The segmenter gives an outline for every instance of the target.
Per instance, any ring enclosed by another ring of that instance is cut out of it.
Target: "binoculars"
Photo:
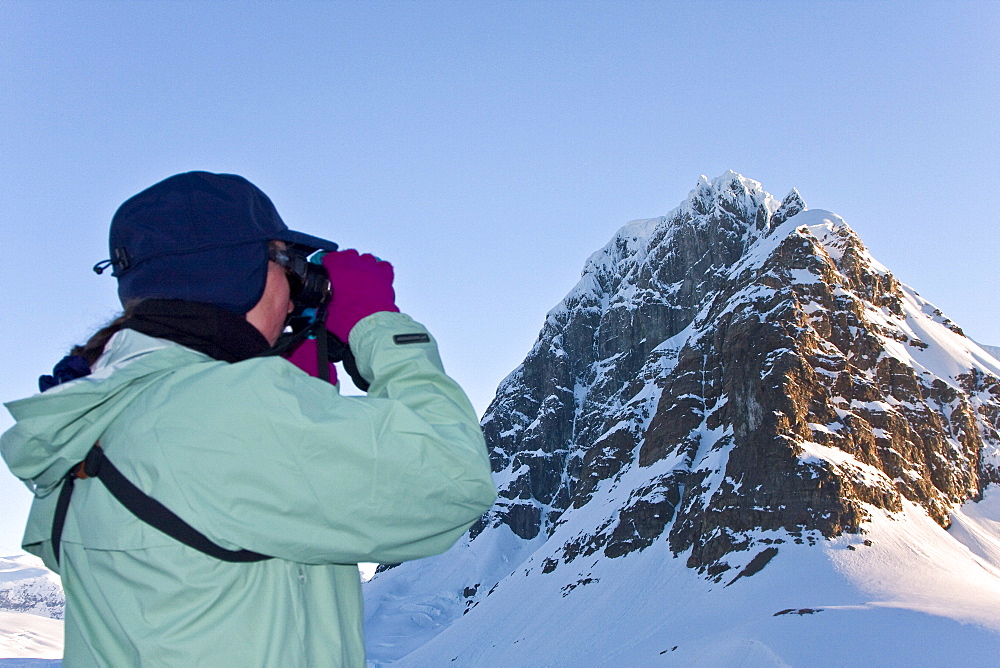
[[[312,261],[307,252],[301,252],[294,247],[281,248],[271,247],[269,251],[269,258],[283,268],[288,276],[291,290],[291,298],[297,310],[316,309],[324,306],[329,302],[331,295],[331,286],[327,271],[319,261]],[[321,259],[323,253],[315,253],[316,259]]]
[[[293,246],[283,248],[270,247],[269,258],[284,269],[289,279],[290,293],[294,308],[286,323],[286,330],[272,349],[272,354],[287,355],[308,338],[315,338],[317,342],[317,365],[322,379],[329,380],[327,363],[343,362],[345,368],[358,388],[366,392],[370,384],[359,373],[352,353],[346,342],[341,341],[325,328],[326,310],[332,295],[332,291],[328,273],[320,261],[325,253],[317,252],[310,257],[308,249],[301,250]]]

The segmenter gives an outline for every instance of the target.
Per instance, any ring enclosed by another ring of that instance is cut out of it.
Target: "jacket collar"
[[[233,363],[261,355],[269,350],[271,346],[262,334],[242,316],[212,304],[170,299],[147,299],[137,305],[124,326],[152,337],[170,340],[208,355],[218,360]]]
[[[38,395],[5,404],[17,423],[0,437],[0,452],[13,473],[26,482],[40,496],[58,484],[72,466],[80,461],[113,421],[150,382],[181,367],[199,363],[217,363],[206,355],[172,342],[153,338],[131,330],[123,330],[113,335],[91,375],[58,386]]]

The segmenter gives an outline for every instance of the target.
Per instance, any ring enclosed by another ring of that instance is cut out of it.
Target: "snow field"
[[[29,658],[46,659],[61,659],[63,652],[63,621],[30,614],[0,611],[0,666],[22,665],[22,663],[7,662],[7,659]]]

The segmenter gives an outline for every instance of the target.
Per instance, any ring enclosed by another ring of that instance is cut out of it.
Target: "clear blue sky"
[[[398,303],[439,337],[446,367],[467,389],[481,414],[501,380],[528,352],[548,310],[574,285],[585,260],[629,220],[663,215],[680,203],[702,173],[713,178],[730,168],[758,181],[779,199],[796,186],[811,207],[837,211],[861,235],[876,257],[983,343],[1000,344],[997,290],[1000,42],[1000,2],[524,2],[283,2],[191,1],[127,2],[0,0],[0,218],[5,252],[0,330],[5,350],[0,396],[5,401],[33,393],[37,376],[116,311],[114,280],[89,272],[105,256],[109,218],[124,199],[168,175],[192,169],[241,173],[266,190],[289,225],[380,256],[396,265]],[[0,474],[0,550],[17,545],[29,496],[4,468]],[[3,411],[0,430],[12,423]]]

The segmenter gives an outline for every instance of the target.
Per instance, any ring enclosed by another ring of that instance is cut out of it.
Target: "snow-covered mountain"
[[[40,559],[28,554],[21,554],[13,556],[0,557],[0,611],[29,614],[63,620],[65,601],[59,577],[44,567]]]
[[[711,181],[703,177],[684,203],[665,217],[629,223],[587,261],[580,281],[550,314],[524,363],[502,382],[482,421],[501,494],[496,505],[449,554],[381,571],[365,588],[369,659],[406,665],[739,665],[939,665],[996,661],[1000,638],[1000,362],[962,334],[961,329],[877,262],[843,220],[829,211],[809,210],[795,190],[779,203],[753,181],[731,172]]]
[[[62,657],[63,643],[63,632],[64,598],[59,577],[44,567],[40,559],[26,554],[0,557],[0,666],[41,665],[43,659],[58,659]],[[25,663],[30,659],[37,659],[40,663]]]

